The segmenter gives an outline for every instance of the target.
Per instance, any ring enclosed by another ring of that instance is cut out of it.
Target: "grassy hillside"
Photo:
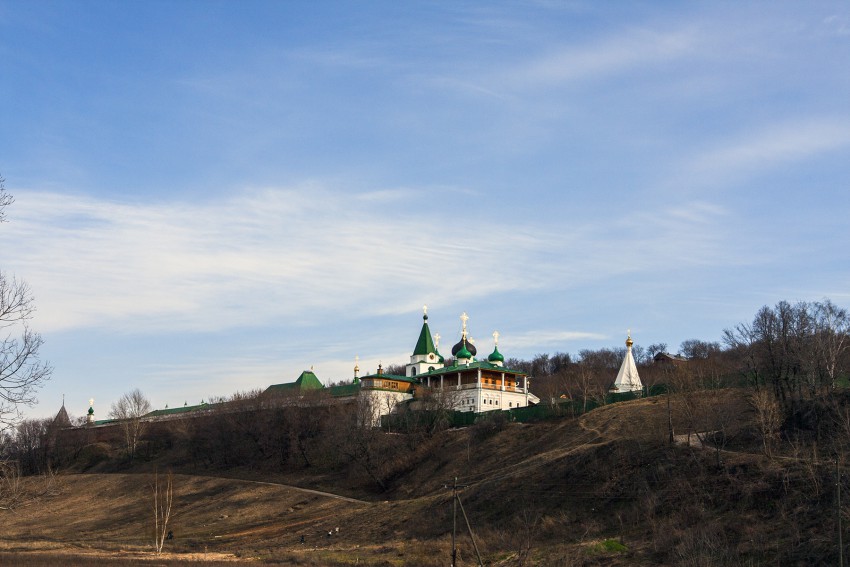
[[[669,415],[664,396],[607,406],[577,418],[568,417],[536,424],[486,422],[472,427],[426,435],[379,434],[360,443],[377,443],[378,473],[385,487],[381,491],[361,461],[314,456],[310,465],[264,466],[257,463],[226,467],[192,458],[178,442],[129,467],[116,456],[88,469],[101,472],[59,475],[57,489],[21,508],[3,511],[0,563],[43,560],[50,565],[57,552],[91,566],[103,557],[132,563],[151,556],[150,473],[154,467],[175,469],[174,541],[166,543],[169,565],[178,560],[257,561],[273,564],[322,565],[447,565],[452,530],[451,483],[459,479],[462,501],[486,565],[716,565],[837,564],[834,465],[798,451],[763,457],[753,427],[753,416],[740,389],[702,393],[698,403],[711,411],[695,412],[692,399],[674,398]],[[722,426],[724,451],[700,446],[696,435],[688,445],[687,432],[717,431]],[[459,564],[474,565],[474,553],[458,511]],[[292,486],[344,495],[357,501],[307,492]],[[677,443],[670,446],[668,423],[672,417]]]

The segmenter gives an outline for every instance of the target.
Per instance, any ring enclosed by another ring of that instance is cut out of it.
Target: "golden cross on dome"
[[[89,400],[90,406],[93,406],[94,402],[94,399],[93,398]]]
[[[427,305],[423,305],[423,314],[426,315],[427,315]]]
[[[464,337],[466,336],[467,328],[467,322],[469,319],[469,317],[466,312],[463,312],[460,318],[462,322],[462,333]]]
[[[492,333],[494,339],[494,343],[497,347],[498,343],[498,340],[500,336],[500,334],[497,330]]]
[[[439,347],[439,342],[441,337],[440,337],[439,333],[438,333],[434,335],[435,343],[435,349],[438,349]]]

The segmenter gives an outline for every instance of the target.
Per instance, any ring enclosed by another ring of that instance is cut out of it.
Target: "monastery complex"
[[[421,329],[403,375],[386,373],[380,363],[376,373],[361,376],[358,357],[356,357],[352,382],[342,385],[326,387],[312,370],[304,371],[294,382],[271,385],[262,394],[267,399],[280,399],[290,396],[302,397],[310,391],[326,394],[322,403],[356,401],[363,403],[370,413],[367,420],[375,426],[380,426],[382,417],[394,413],[405,404],[410,404],[410,409],[424,409],[435,406],[445,410],[477,413],[526,407],[538,404],[540,399],[530,392],[530,377],[523,371],[505,367],[505,357],[498,349],[499,333],[493,332],[493,351],[485,358],[478,358],[478,351],[469,336],[467,326],[469,318],[464,312],[461,316],[461,340],[451,348],[451,357],[448,363],[439,350],[439,334],[432,335],[428,322],[427,306],[425,307]],[[629,333],[626,343],[626,355],[609,392],[616,393],[641,392],[642,385],[632,352],[633,342]],[[158,410],[146,414],[142,419],[165,419],[181,417],[210,408],[211,404],[203,404]],[[93,405],[88,410],[87,426],[111,425],[115,420],[95,420]]]

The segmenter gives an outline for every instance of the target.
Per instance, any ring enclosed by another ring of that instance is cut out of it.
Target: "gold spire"
[[[631,348],[633,344],[633,342],[630,335],[630,328],[627,332],[627,339],[625,345],[626,343],[627,348]]]

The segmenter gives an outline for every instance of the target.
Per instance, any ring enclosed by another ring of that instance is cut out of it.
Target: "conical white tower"
[[[642,385],[634,359],[632,352],[632,348],[633,342],[629,333],[626,342],[627,349],[626,354],[610,392],[615,393],[622,393],[642,390]]]

